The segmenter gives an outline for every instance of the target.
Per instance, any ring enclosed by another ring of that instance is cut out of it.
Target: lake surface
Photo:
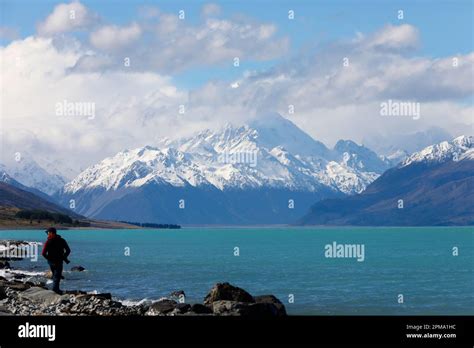
[[[113,293],[120,300],[158,299],[175,290],[185,290],[187,302],[201,302],[214,283],[227,281],[254,294],[274,294],[284,303],[289,314],[340,315],[394,315],[398,314],[445,315],[474,315],[474,229],[469,227],[386,228],[270,228],[184,228],[180,230],[71,230],[59,232],[68,242],[72,250],[71,264],[64,266],[67,271],[74,265],[83,265],[88,271],[80,273],[65,272],[66,280],[62,282],[62,288]],[[364,246],[364,261],[358,262],[356,258],[325,258],[325,246],[334,242],[341,244],[360,244]],[[19,239],[44,242],[46,236],[43,231],[0,231],[0,239]],[[41,271],[48,268],[45,260],[40,257],[37,263],[29,260],[13,262],[12,267]],[[459,256],[453,256],[453,248],[458,248]],[[126,256],[126,248],[130,248],[130,256]],[[399,295],[403,295],[403,303],[399,303]],[[240,256],[234,256],[237,246]]]

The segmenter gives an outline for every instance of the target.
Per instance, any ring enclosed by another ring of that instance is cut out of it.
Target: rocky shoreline
[[[257,317],[280,317],[288,315],[284,306],[274,295],[253,296],[243,289],[227,283],[218,283],[214,285],[201,303],[186,303],[184,290],[176,291],[157,301],[127,305],[113,298],[112,294],[108,293],[97,294],[78,290],[65,291],[61,296],[46,288],[46,271],[43,276],[31,277],[27,273],[11,269],[8,260],[0,259],[0,301],[0,315],[15,315],[38,316],[44,315],[75,316],[234,316]]]

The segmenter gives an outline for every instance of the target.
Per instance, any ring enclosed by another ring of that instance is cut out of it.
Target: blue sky
[[[297,52],[302,46],[322,44],[334,40],[353,37],[356,32],[369,33],[389,23],[396,25],[402,23],[412,24],[419,29],[422,44],[415,53],[433,58],[472,52],[474,30],[472,18],[474,9],[474,2],[470,0],[442,0],[438,1],[420,0],[393,1],[367,0],[328,0],[322,1],[300,0],[293,1],[281,0],[258,0],[254,1],[232,0],[215,1],[222,9],[223,18],[243,14],[257,20],[277,24],[279,35],[289,35],[292,52]],[[139,8],[146,6],[154,6],[167,13],[177,13],[183,8],[186,12],[186,20],[192,23],[198,23],[201,19],[200,12],[203,5],[210,1],[192,0],[168,0],[139,2],[122,0],[83,0],[82,3],[102,16],[108,24],[126,25],[140,17]],[[44,19],[60,1],[38,0],[1,0],[1,25],[16,29],[24,37],[34,34],[36,30],[36,24]],[[217,78],[231,80],[237,78],[242,70],[234,70],[230,64],[211,67],[203,67],[191,72],[179,73],[174,76],[175,83],[180,87],[195,88],[210,80]],[[252,61],[242,62],[242,68],[250,70],[264,70],[274,65],[277,61],[269,60],[264,62]],[[295,21],[289,21],[287,17],[289,8],[295,11]],[[400,21],[397,17],[399,9],[404,11],[404,19]],[[9,40],[1,39],[1,44],[8,44]]]
[[[421,0],[392,1],[388,0],[338,0],[332,1],[298,0],[294,1],[276,0],[257,0],[253,1],[233,0],[214,1],[222,7],[224,16],[242,13],[257,19],[276,23],[280,31],[291,35],[293,44],[297,45],[314,38],[315,33],[327,39],[346,37],[357,31],[370,32],[387,23],[397,24],[401,22],[397,19],[397,11],[403,9],[405,16],[404,22],[415,25],[421,30],[423,41],[423,52],[433,56],[448,55],[454,52],[465,53],[472,50],[474,29],[472,20],[474,8],[474,2],[470,0],[439,0],[435,1]],[[108,21],[117,24],[126,24],[137,17],[139,7],[145,5],[156,6],[166,12],[176,13],[181,9],[185,9],[188,21],[199,21],[201,7],[210,1],[187,0],[183,1],[167,0],[138,2],[122,0],[103,1],[85,0],[81,2],[97,12]],[[37,0],[1,0],[2,25],[18,28],[23,37],[34,33],[36,23],[42,20],[50,13],[54,6],[63,1]],[[297,20],[293,22],[287,20],[287,9],[295,10]]]
[[[473,20],[474,2],[470,0],[453,0],[437,1],[419,0],[397,1],[363,0],[316,1],[306,0],[295,1],[275,0],[238,1],[234,0],[215,1],[222,9],[222,17],[230,17],[243,14],[256,20],[276,24],[280,35],[290,35],[291,51],[295,52],[305,45],[313,45],[353,37],[356,32],[369,33],[389,23],[396,25],[402,23],[414,25],[421,31],[421,45],[414,54],[435,58],[471,52],[473,47]],[[123,0],[105,1],[83,0],[82,3],[100,15],[106,23],[123,25],[139,19],[139,8],[143,6],[155,6],[164,12],[176,13],[183,8],[186,12],[186,20],[192,23],[197,23],[202,20],[200,13],[202,6],[210,2],[193,0],[181,1],[170,0],[137,2]],[[43,20],[60,1],[0,0],[2,16],[0,25],[14,28],[20,32],[21,38],[35,33],[37,23]],[[182,73],[175,76],[176,83],[180,86],[195,87],[210,79],[217,78],[235,79],[241,72],[229,66],[204,67],[192,72]],[[263,70],[275,64],[273,59],[265,62],[251,61],[242,62],[243,68],[251,70]],[[288,21],[287,14],[289,9],[295,10],[295,21]],[[404,11],[404,18],[401,22],[397,17],[399,9]],[[8,40],[1,40],[2,44],[7,44]]]

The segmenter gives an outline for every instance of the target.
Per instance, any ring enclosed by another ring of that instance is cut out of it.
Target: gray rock
[[[281,301],[273,295],[262,295],[260,296],[255,296],[254,298],[256,303],[259,304],[270,304],[273,306],[268,306],[268,310],[273,311],[274,311],[274,316],[285,316],[287,315],[285,307]]]
[[[147,312],[147,315],[154,315],[165,314],[170,312],[174,310],[177,306],[177,302],[172,300],[165,299],[154,303],[150,306]]]
[[[189,304],[182,303],[178,303],[176,306],[176,310],[181,314],[191,311],[191,305]]]
[[[255,301],[253,297],[249,293],[242,289],[234,286],[226,282],[227,283],[217,283],[210,291],[204,300],[204,304],[211,307],[214,302],[219,301],[231,301],[247,303],[254,303]]]
[[[247,316],[255,318],[268,317],[279,317],[286,316],[286,311],[283,307],[283,311],[276,306],[275,304],[271,303],[257,303],[249,305],[245,308],[241,310],[240,314],[243,316]]]
[[[223,300],[219,301],[214,301],[212,304],[212,309],[214,314],[217,315],[233,315],[237,316],[242,315],[242,312],[247,305],[246,304],[242,302]]]
[[[216,315],[239,316],[251,317],[258,318],[271,317],[286,316],[286,311],[283,305],[280,303],[281,307],[277,307],[278,303],[270,302],[270,299],[264,299],[269,302],[252,303],[248,303],[233,301],[217,301],[213,303],[213,313]]]
[[[207,306],[200,304],[194,304],[191,306],[191,310],[193,313],[200,314],[211,314],[213,313],[212,309]]]
[[[81,266],[75,266],[71,268],[71,271],[74,272],[81,272],[85,270],[85,268]]]
[[[57,304],[61,302],[62,296],[50,290],[46,290],[42,288],[38,287],[32,287],[19,294],[19,299],[25,299],[38,304],[46,306]],[[69,296],[68,294],[63,296]]]
[[[87,294],[80,294],[75,297],[77,301],[87,301],[99,299],[100,300],[110,300],[112,299],[112,295],[110,293],[94,294],[89,294],[85,293]]]

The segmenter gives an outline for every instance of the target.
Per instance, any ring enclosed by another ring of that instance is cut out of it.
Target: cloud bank
[[[241,16],[230,19],[221,18],[221,9],[215,5],[204,5],[199,24],[180,19],[178,15],[154,9],[152,16],[120,26],[106,21],[79,2],[58,5],[38,26],[36,35],[13,41],[0,49],[2,68],[2,138],[5,157],[21,151],[55,158],[77,171],[121,150],[155,143],[161,137],[180,137],[205,128],[218,127],[227,122],[240,123],[266,113],[277,111],[316,138],[331,145],[341,138],[349,138],[357,141],[382,134],[411,133],[435,126],[452,133],[472,131],[473,104],[464,102],[473,96],[474,53],[440,58],[421,57],[415,54],[422,40],[417,28],[410,25],[387,25],[372,33],[354,33],[353,37],[299,52],[293,50],[289,39],[276,25]],[[234,81],[214,79],[195,89],[178,88],[173,78],[176,73],[190,73],[214,66],[231,66],[237,56],[242,61],[277,61],[272,68],[261,71],[249,71],[241,68],[240,77]],[[421,118],[416,121],[410,118],[389,118],[380,116],[380,104],[388,99],[420,102]],[[55,110],[57,103],[95,103],[95,118],[80,116],[58,116]],[[75,36],[76,31],[86,32],[86,37]]]

